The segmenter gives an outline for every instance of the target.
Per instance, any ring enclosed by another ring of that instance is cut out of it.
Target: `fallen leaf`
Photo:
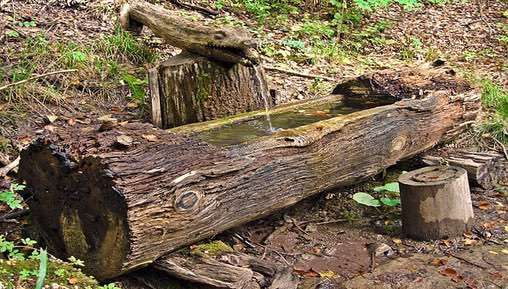
[[[478,208],[482,210],[486,210],[490,207],[490,203],[486,201],[481,201],[478,206]]]
[[[127,107],[132,109],[137,108],[139,107],[137,106],[139,106],[137,102],[129,102],[127,105]]]
[[[116,142],[116,143],[121,145],[127,147],[133,144],[133,139],[129,136],[125,135],[121,135],[117,137]]]
[[[504,228],[505,232],[508,232],[508,226],[505,226]]]
[[[402,243],[401,239],[395,238],[391,240],[393,241],[393,242],[398,245]]]
[[[332,278],[336,276],[336,273],[332,271],[328,270],[330,271],[319,272],[320,277],[323,278]]]
[[[431,261],[431,265],[439,267],[439,266],[446,265],[448,261],[447,259],[442,259],[436,258]]]
[[[72,278],[68,278],[68,282],[70,285],[74,285],[78,283],[78,279],[74,277],[70,277]]]
[[[67,121],[68,124],[72,126],[74,126],[77,122],[75,118],[69,118]]]
[[[465,239],[464,241],[464,245],[469,246],[476,244],[479,241],[472,239]]]
[[[498,253],[494,251],[488,251],[489,253],[494,255],[498,255]]]
[[[157,139],[157,136],[150,134],[148,135],[142,135],[142,137],[148,141],[153,142],[157,141],[158,137]]]
[[[444,276],[450,277],[454,277],[458,276],[458,274],[456,270],[452,268],[448,267],[444,269],[439,271],[440,274]]]
[[[508,256],[508,249],[503,249],[500,251],[504,254],[507,254]]]
[[[51,124],[55,122],[58,118],[58,116],[54,115],[47,115],[44,117],[44,121],[49,124]]]

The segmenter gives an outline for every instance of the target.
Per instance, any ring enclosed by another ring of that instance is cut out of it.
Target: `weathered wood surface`
[[[232,115],[264,108],[265,102],[263,97],[267,97],[268,107],[273,106],[274,102],[268,95],[267,84],[261,67],[256,68],[240,64],[226,65],[189,53],[183,53],[171,58],[150,70],[149,75],[151,93],[153,124],[163,128],[168,128],[191,123],[215,119]]]
[[[186,256],[179,253],[173,253],[162,257],[155,261],[154,268],[158,269],[178,278],[189,281],[213,286],[218,288],[239,289],[254,289],[258,288],[279,289],[296,289],[298,283],[298,279],[292,275],[292,269],[288,267],[261,260],[253,256],[236,252],[234,253],[225,253],[215,257],[206,255],[196,256]]]
[[[469,228],[473,219],[473,211],[468,180],[466,170],[462,168],[449,166],[433,166],[420,169],[403,174],[399,178],[401,198],[402,214],[402,224],[403,232],[409,237],[420,240],[431,240],[445,238],[449,238],[461,235]]]
[[[91,273],[101,279],[113,277],[130,270],[148,265],[158,258],[179,248],[291,205],[311,195],[340,186],[350,185],[376,174],[400,160],[413,156],[460,132],[464,122],[470,121],[479,107],[475,91],[457,95],[445,90],[429,93],[421,99],[402,100],[396,103],[329,119],[305,126],[278,132],[248,143],[226,147],[216,147],[185,136],[157,129],[147,124],[132,123],[122,124],[105,131],[99,131],[99,123],[56,126],[55,130],[42,136],[21,154],[20,175],[27,183],[33,195],[28,201],[36,223],[51,250],[63,257],[72,255],[85,261]]]
[[[422,158],[423,162],[429,165],[450,165],[463,168],[467,171],[469,180],[474,184],[486,189],[490,189],[494,188],[498,185],[508,185],[508,162],[503,155],[495,152],[476,152],[459,150],[457,151],[453,151],[440,156],[431,155],[427,155]]]
[[[125,4],[122,6],[119,19],[122,27],[135,33],[141,33],[143,26],[149,27],[154,34],[162,38],[170,44],[180,48],[185,51],[191,52],[220,62],[231,63],[243,63],[249,65],[255,65],[259,63],[259,55],[256,50],[257,42],[246,29],[235,27],[228,27],[224,24],[212,23],[206,23],[202,20],[192,20],[175,11],[169,10],[160,5],[155,5],[146,1],[136,0]]]

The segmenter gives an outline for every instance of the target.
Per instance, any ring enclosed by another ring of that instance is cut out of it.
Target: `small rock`
[[[128,147],[128,146],[132,145],[133,141],[133,138],[129,136],[125,135],[119,135],[116,140],[116,144],[124,147]]]

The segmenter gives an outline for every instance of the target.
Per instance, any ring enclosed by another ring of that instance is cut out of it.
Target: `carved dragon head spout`
[[[194,34],[198,37],[192,39],[195,43],[188,48],[186,48],[190,51],[216,60],[231,63],[241,63],[247,65],[256,65],[260,62],[260,57],[257,51],[258,43],[248,32],[242,29],[222,28],[207,28],[208,31],[206,35],[200,34]]]
[[[197,21],[192,21],[184,18],[177,13],[149,3],[144,1],[137,1],[124,5],[121,10],[120,17],[120,22],[123,28],[136,33],[140,33],[144,24],[151,29],[154,34],[164,39],[168,43],[187,51],[219,61],[229,63],[241,63],[245,65],[254,65],[258,64],[260,59],[257,49],[257,42],[246,30],[238,28],[220,27],[203,25]]]

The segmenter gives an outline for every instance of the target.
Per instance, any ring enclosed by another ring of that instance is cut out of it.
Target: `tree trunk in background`
[[[268,107],[273,106],[273,101],[269,96],[266,82],[262,68],[249,67],[241,64],[230,65],[208,60],[209,59],[185,52],[166,61],[149,71],[149,80],[151,93],[152,119],[154,124],[163,128],[168,128],[196,122],[200,122],[264,108],[265,104],[263,97],[267,97]]]
[[[399,178],[401,198],[402,214],[402,223],[403,231],[407,236],[419,240],[431,240],[445,238],[449,238],[461,235],[467,230],[473,219],[473,211],[466,169],[457,167],[443,166],[434,166],[420,169],[403,174]]]
[[[481,152],[459,151],[454,151],[442,156],[427,155],[421,159],[428,165],[443,165],[443,164],[455,166],[463,168],[467,171],[469,180],[474,184],[486,189],[492,189],[499,185],[508,185],[508,162],[503,155],[493,152]]]

